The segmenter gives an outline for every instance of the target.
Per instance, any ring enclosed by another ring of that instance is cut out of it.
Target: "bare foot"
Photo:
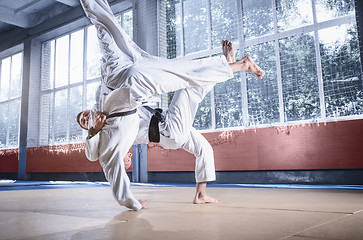
[[[145,207],[148,201],[146,200],[140,200],[142,199],[138,200],[140,203],[142,207],[142,208],[146,208]]]
[[[217,200],[213,198],[208,195],[203,195],[199,193],[199,194],[196,195],[193,202],[194,204],[198,204],[215,203],[221,203],[221,201],[219,200]]]
[[[235,54],[235,50],[232,42],[228,40],[222,40],[222,51],[224,56],[225,56],[228,63],[232,63],[236,62]]]
[[[235,63],[230,64],[231,67],[234,72],[242,71],[246,71],[251,73],[254,74],[261,79],[262,79],[265,74],[265,72],[255,63],[254,62],[250,56],[245,56],[243,59]]]

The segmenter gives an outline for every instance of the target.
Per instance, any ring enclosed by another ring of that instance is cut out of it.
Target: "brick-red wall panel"
[[[0,150],[0,172],[5,173],[10,173],[17,172],[18,170],[18,149],[2,149],[4,150]]]
[[[238,130],[208,133],[203,134],[213,147],[215,156],[216,171],[261,170],[281,170],[324,169],[340,169],[363,168],[363,120],[351,120],[347,121],[294,125],[277,127],[261,128],[250,130]],[[166,150],[156,147],[153,144],[148,147],[148,171],[178,171],[175,169],[180,169],[180,171],[194,171],[194,158],[191,154],[187,154],[180,150],[176,151]]]
[[[363,119],[337,122],[305,124],[290,126],[275,127],[241,130],[236,130],[208,133],[203,133],[214,149],[216,170],[221,171],[256,170],[285,170],[318,169],[342,169],[363,168]],[[84,144],[71,144],[65,145],[27,148],[27,172],[102,172],[99,162],[91,162],[86,159],[84,152]],[[194,156],[182,150],[164,150],[157,144],[148,144],[148,171],[194,171]],[[0,172],[17,172],[18,156],[18,149],[0,150]]]
[[[85,155],[84,150],[85,147],[83,143],[74,144],[51,146],[35,147],[27,149],[27,158],[26,171],[29,172],[101,172],[102,170],[100,166],[98,161],[94,162],[88,161]]]

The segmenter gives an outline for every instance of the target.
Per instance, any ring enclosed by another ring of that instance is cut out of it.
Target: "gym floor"
[[[192,201],[194,194],[194,184],[132,184],[131,190],[138,199],[148,199],[147,208],[136,213],[118,205],[112,196],[108,183],[92,182],[23,182],[2,180],[0,184],[0,239],[34,239],[38,240],[67,239],[77,240],[82,239],[150,239],[154,240],[181,239],[217,239],[272,240],[276,239],[299,240],[318,240],[325,239],[344,240],[363,239],[363,186],[270,185],[210,184],[207,192],[212,196],[223,201],[219,204],[193,205]]]

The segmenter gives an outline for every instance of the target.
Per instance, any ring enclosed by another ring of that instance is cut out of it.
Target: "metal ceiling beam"
[[[57,2],[73,7],[78,6],[80,4],[79,0],[56,0]]]
[[[33,14],[27,14],[21,13],[23,14],[18,13],[18,14],[13,11],[13,10],[0,6],[0,13],[1,11],[0,18],[0,22],[2,22],[13,25],[23,28],[27,28],[33,26],[32,23],[34,21],[35,17]]]
[[[31,7],[35,4],[39,2],[39,0],[35,0],[33,1],[28,3],[19,8],[18,7],[15,11],[14,9],[14,12],[16,15],[17,13],[27,9]]]

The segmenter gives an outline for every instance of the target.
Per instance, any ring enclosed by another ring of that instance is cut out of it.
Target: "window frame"
[[[46,89],[42,87],[43,80],[41,80],[39,88],[39,99],[40,103],[43,96],[50,94],[50,111],[48,116],[51,122],[48,126],[48,129],[46,133],[48,135],[47,140],[43,137],[41,121],[38,122],[39,135],[38,142],[38,146],[49,146],[54,145],[76,143],[80,141],[70,139],[71,133],[71,127],[70,122],[75,120],[74,116],[70,116],[71,93],[71,89],[79,87],[82,87],[82,109],[86,109],[87,105],[87,86],[101,81],[101,73],[99,76],[87,79],[87,50],[88,42],[87,37],[89,28],[94,26],[88,22],[89,23],[81,25],[71,31],[67,31],[57,34],[47,34],[40,38],[41,46],[41,65],[43,61],[43,48],[44,44],[54,41],[53,57],[54,65],[53,67],[52,86]],[[83,30],[83,77],[81,82],[71,83],[70,74],[71,40],[71,36],[72,34]],[[68,77],[66,85],[56,87],[55,83],[56,79],[55,77],[56,71],[56,40],[57,40],[68,35],[68,67],[67,65],[68,73]],[[67,91],[67,114],[66,121],[65,141],[58,142],[55,138],[55,129],[53,124],[55,120],[55,97],[56,93],[65,90]],[[133,8],[128,5],[126,5],[124,9],[115,14],[115,16],[121,16],[121,21],[123,18],[123,14],[128,14],[131,10],[133,16]],[[86,131],[82,131],[81,139],[85,138],[87,135]],[[38,114],[40,119],[42,118],[42,106]],[[41,75],[43,75],[43,70],[41,66]]]
[[[289,125],[302,124],[314,122],[324,122],[342,120],[347,120],[362,119],[363,115],[356,115],[327,117],[324,90],[323,75],[321,61],[319,35],[319,31],[327,28],[339,26],[343,24],[357,23],[356,17],[356,13],[338,17],[324,21],[318,21],[317,17],[316,0],[311,0],[312,6],[312,14],[313,20],[312,24],[305,25],[297,28],[280,31],[278,29],[278,20],[275,0],[271,0],[273,19],[273,33],[268,34],[261,36],[248,39],[244,39],[243,8],[243,0],[235,0],[237,5],[238,21],[238,41],[234,42],[235,50],[239,50],[239,60],[244,54],[246,48],[256,45],[268,42],[273,42],[275,46],[275,51],[277,78],[278,96],[279,121],[265,124],[251,125],[249,121],[248,96],[248,85],[245,73],[238,73],[241,80],[241,90],[243,121],[243,125],[236,127],[216,128],[216,117],[214,89],[210,92],[211,96],[212,125],[210,129],[200,130],[204,132],[229,129],[251,128],[262,127],[266,127],[278,125]],[[319,100],[320,117],[315,119],[297,120],[287,121],[285,115],[283,95],[282,75],[279,40],[305,33],[314,33],[314,38],[317,76]],[[186,54],[185,53],[184,19],[184,2],[180,1],[180,8],[175,12],[181,12],[182,23],[180,27],[180,32],[179,36],[181,49],[176,51],[182,53],[175,59],[196,59],[213,56],[222,52],[219,47],[212,48],[212,29],[211,21],[212,17],[210,8],[212,0],[204,0],[207,8],[208,20],[208,49]]]
[[[7,125],[4,130],[4,126],[2,126],[2,131],[6,130],[6,141],[3,147],[1,146],[0,145],[0,149],[5,149],[18,148],[19,146],[20,126],[21,108],[22,92],[23,70],[23,62],[24,54],[23,47],[24,46],[20,45],[8,50],[1,53],[0,54],[0,88],[1,90],[2,81],[1,77],[2,73],[2,64],[4,59],[10,58],[9,84],[8,89],[8,96],[2,100],[0,98],[0,104],[4,104],[7,105],[7,114],[9,117],[10,110],[9,105],[14,102],[19,101],[19,115],[17,121],[17,123],[18,129],[16,138],[17,146],[13,145],[9,145],[10,137],[10,121],[8,121]],[[13,57],[17,55],[21,54],[20,78],[20,84],[19,95],[15,97],[11,97],[10,94],[11,86],[12,84],[11,79],[13,67]]]

